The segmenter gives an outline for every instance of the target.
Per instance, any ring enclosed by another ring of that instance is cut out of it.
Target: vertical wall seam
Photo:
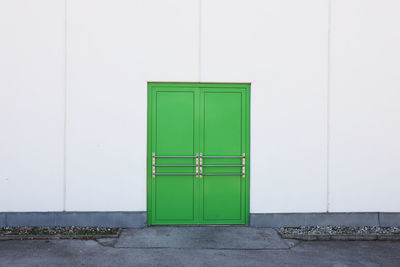
[[[326,209],[328,213],[330,210],[330,89],[331,77],[330,73],[331,69],[331,44],[330,46],[331,40],[331,8],[332,0],[328,0],[328,20],[327,43],[327,100],[326,98],[327,104],[327,123],[326,127],[327,133],[326,132],[327,142],[326,168],[327,174],[326,172],[327,180],[326,189],[327,195],[326,193],[327,198],[326,201],[327,205]]]
[[[201,51],[202,53],[201,49],[202,41],[201,34],[202,26],[201,28],[202,19],[201,21],[202,11],[202,0],[198,0],[198,81],[201,82]]]
[[[67,210],[66,209],[66,142],[67,138],[66,134],[67,130],[67,0],[64,0],[64,135],[63,139],[64,147],[63,171],[63,211]]]

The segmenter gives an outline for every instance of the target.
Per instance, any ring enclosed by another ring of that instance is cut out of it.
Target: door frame
[[[236,88],[245,90],[246,113],[245,118],[246,122],[245,127],[245,138],[246,142],[245,149],[246,156],[245,199],[245,225],[249,225],[250,195],[250,164],[251,160],[250,153],[250,109],[251,83],[210,83],[188,82],[147,82],[147,144],[146,167],[146,172],[147,216],[147,224],[148,226],[152,225],[152,152],[151,148],[152,141],[152,125],[151,121],[152,115],[152,89],[155,87],[180,87],[205,88],[209,89]]]

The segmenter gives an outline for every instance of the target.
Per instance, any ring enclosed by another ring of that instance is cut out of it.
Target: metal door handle
[[[152,178],[155,178],[158,174],[158,176],[163,175],[196,175],[197,178],[198,176],[198,154],[197,152],[195,156],[160,156],[155,155],[155,152],[152,153]],[[196,163],[195,165],[191,164],[156,164],[156,158],[194,158],[196,159]],[[196,167],[196,172],[194,173],[156,173],[156,167]]]
[[[242,158],[246,157],[244,155],[240,156],[204,156],[202,155],[199,157],[204,158]]]
[[[181,164],[170,164],[172,165],[166,164],[155,164],[152,166],[161,167],[179,167],[179,166],[183,167],[187,166],[185,167],[194,167],[198,165]]]
[[[244,173],[203,173],[200,175],[203,175],[208,176],[206,175],[213,176],[222,176],[226,175],[224,176],[229,175],[244,175]]]
[[[240,165],[200,165],[203,167],[241,167],[245,166],[242,164],[238,164]]]
[[[198,156],[163,156],[157,155],[159,156],[153,155],[154,158],[195,158]]]
[[[245,179],[246,166],[245,153],[241,156],[203,156],[203,153],[198,154],[197,152],[195,156],[156,156],[154,152],[152,154],[152,177],[154,178],[158,175],[186,175],[184,176],[196,175],[196,177],[202,178],[203,175],[207,176],[207,175],[211,176],[234,175],[240,175]],[[203,165],[203,158],[242,158],[242,164],[223,164],[207,165]],[[196,164],[156,164],[156,158],[196,158]],[[156,173],[156,167],[196,167],[196,173]],[[242,167],[242,173],[203,173],[203,167]]]
[[[198,174],[196,173],[155,173],[156,176],[167,175],[175,175],[173,176],[177,175],[192,176]]]
[[[245,178],[246,166],[246,159],[245,161],[246,156],[244,152],[241,156],[204,156],[201,152],[199,158],[200,162],[200,166],[199,164],[200,170],[199,176],[201,179],[203,175],[207,176],[208,175],[212,176],[233,175],[239,175],[243,177],[241,178]],[[231,165],[227,164],[206,165],[203,165],[203,158],[242,158],[242,164]],[[203,167],[242,167],[242,173],[203,173]]]

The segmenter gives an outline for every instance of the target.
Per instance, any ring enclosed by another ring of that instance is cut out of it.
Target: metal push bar
[[[245,165],[241,164],[239,165],[200,165],[203,167],[242,167]]]
[[[182,175],[186,176],[191,175],[196,175],[196,177],[202,178],[203,175],[207,176],[207,175],[211,176],[236,175],[240,175],[245,179],[245,169],[246,171],[245,164],[246,164],[245,157],[245,153],[241,156],[203,156],[203,153],[198,154],[197,152],[195,156],[156,156],[154,152],[152,154],[152,177],[154,178],[158,175]],[[230,164],[203,165],[203,158],[242,158],[242,164],[228,165]],[[190,164],[156,164],[156,158],[196,158],[196,165]],[[156,167],[196,167],[196,173],[156,173],[155,171]],[[203,167],[242,167],[242,173],[203,173]]]
[[[244,173],[202,173],[203,176],[208,176],[206,175],[215,176],[219,176],[234,175],[244,175]]]
[[[176,167],[180,166],[185,167],[185,166],[190,167],[194,167],[198,165],[181,164],[177,164],[173,165],[175,164],[170,165],[166,164],[154,164],[155,167]]]
[[[202,158],[243,158],[246,156],[242,155],[244,156],[199,156]]]
[[[199,156],[156,156],[154,155],[155,158],[195,158]]]
[[[165,175],[175,175],[173,176],[177,175],[181,175],[188,176],[196,175],[196,173],[155,173],[156,176]]]
[[[231,175],[243,175],[243,173],[202,173],[201,175],[205,176],[208,175],[216,176]],[[181,175],[186,176],[197,175],[197,173],[155,173],[156,176],[165,175]]]

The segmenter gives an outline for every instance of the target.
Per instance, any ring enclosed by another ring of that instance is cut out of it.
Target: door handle
[[[198,156],[159,156],[161,155],[156,156],[155,153],[153,153],[153,157],[156,158],[195,158]]]
[[[201,179],[203,175],[207,176],[208,175],[212,176],[233,175],[241,175],[244,179],[246,175],[246,156],[244,152],[241,156],[204,156],[201,152],[199,158],[200,163],[199,165],[200,171],[199,175]],[[203,163],[203,158],[242,158],[242,164],[225,164],[205,165]],[[242,167],[242,172],[240,173],[203,173],[203,167]]]
[[[182,175],[186,176],[190,175],[194,175],[199,178],[202,178],[203,174],[205,176],[240,175],[245,179],[246,174],[246,157],[244,152],[241,156],[205,156],[204,157],[202,153],[198,153],[194,156],[157,156],[153,151],[152,156],[152,177],[155,178],[158,174],[158,176],[163,175]],[[226,164],[204,165],[203,162],[203,158],[242,158],[242,164]],[[156,164],[156,158],[195,158],[195,164]],[[156,167],[195,167],[195,173],[156,173]],[[203,167],[242,167],[242,173],[203,173]]]
[[[202,155],[199,157],[204,158],[243,158],[245,157],[245,153],[244,152],[242,156],[202,156]]]
[[[196,175],[197,178],[198,176],[198,169],[199,165],[198,160],[198,153],[194,156],[181,155],[171,156],[166,156],[156,155],[154,151],[152,154],[152,178],[156,178],[156,176],[165,175]],[[194,158],[196,159],[196,163],[195,165],[191,164],[156,164],[156,158]],[[196,172],[194,173],[156,173],[156,167],[196,167]]]

